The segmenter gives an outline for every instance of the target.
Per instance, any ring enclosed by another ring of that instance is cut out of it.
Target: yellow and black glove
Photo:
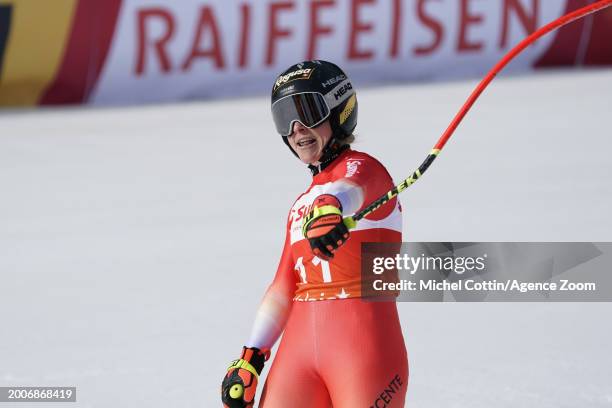
[[[263,369],[265,361],[269,358],[270,354],[269,350],[263,351],[255,347],[251,348],[243,347],[242,353],[240,358],[232,362],[222,382],[221,391],[222,400],[224,408],[250,408],[254,407],[256,389],[259,377]]]
[[[314,254],[319,257],[325,259],[329,259],[333,257],[336,250],[347,241],[350,234],[346,226],[343,221],[342,212],[342,205],[336,197],[330,194],[324,194],[315,198],[311,210],[304,219],[302,226],[302,231],[303,235],[309,242]]]

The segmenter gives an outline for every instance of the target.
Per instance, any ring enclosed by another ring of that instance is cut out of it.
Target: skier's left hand
[[[241,358],[232,362],[222,382],[221,391],[221,395],[224,408],[253,408],[254,406],[256,389],[259,377],[263,369],[264,363],[270,356],[269,350],[261,350],[256,348],[243,347]]]
[[[343,221],[342,212],[342,206],[339,200],[334,196],[330,194],[324,194],[315,198],[311,209],[303,221],[302,228],[302,232],[304,236],[309,242],[314,254],[319,257],[325,259],[329,259],[333,257],[336,250],[346,242],[350,235],[348,229]]]

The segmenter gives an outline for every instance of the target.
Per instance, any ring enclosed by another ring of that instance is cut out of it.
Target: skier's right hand
[[[326,260],[333,258],[335,251],[348,240],[350,234],[347,227],[344,223],[342,215],[342,206],[339,200],[334,196],[330,194],[322,194],[315,198],[310,211],[303,219],[302,230],[303,236],[308,240],[314,255]]]
[[[221,395],[224,408],[250,408],[254,407],[256,389],[259,376],[263,369],[265,361],[270,357],[270,350],[261,350],[255,347],[251,348],[244,347],[240,358],[232,362],[223,380],[221,388]]]

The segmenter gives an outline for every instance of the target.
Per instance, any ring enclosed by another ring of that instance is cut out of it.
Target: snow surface
[[[236,358],[249,333],[255,309],[274,273],[282,245],[285,216],[295,197],[308,185],[309,175],[274,133],[267,97],[140,107],[56,109],[0,112],[0,385],[78,386],[78,402],[60,407],[219,407],[219,385],[229,361]],[[612,241],[612,178],[610,114],[612,110],[612,70],[559,72],[494,80],[425,177],[402,195],[406,241]],[[535,407],[612,407],[611,305],[607,303],[401,303],[399,307],[410,360],[411,378],[406,406],[426,408]],[[421,162],[476,83],[474,81],[364,89],[359,92],[358,148],[380,158],[397,181],[409,175]]]

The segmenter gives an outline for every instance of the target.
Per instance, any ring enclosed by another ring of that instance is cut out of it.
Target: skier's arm
[[[354,214],[384,194],[393,187],[393,183],[392,179],[385,168],[379,163],[372,159],[367,159],[361,161],[356,170],[335,181],[330,187],[328,194],[334,195],[341,203],[344,216]],[[396,198],[389,203],[364,218],[375,221],[385,218],[392,212],[395,206]],[[344,171],[341,166],[338,171]]]
[[[225,407],[253,407],[257,384],[265,362],[270,356],[270,350],[284,329],[291,307],[297,281],[293,269],[290,247],[290,240],[289,231],[287,233],[281,259],[274,279],[265,294],[257,313],[249,341],[243,349],[240,358],[232,362],[223,380],[221,390],[221,397]]]
[[[247,343],[247,347],[256,347],[263,350],[272,348],[284,329],[292,304],[292,300],[296,289],[297,279],[293,269],[290,245],[290,240],[289,231],[287,233],[282,254],[274,280],[268,288],[258,309],[249,339]]]
[[[361,207],[364,201],[364,189],[354,182],[347,178],[343,178],[336,181],[331,185],[328,193],[334,196],[338,199],[342,206],[344,214],[353,214]]]

